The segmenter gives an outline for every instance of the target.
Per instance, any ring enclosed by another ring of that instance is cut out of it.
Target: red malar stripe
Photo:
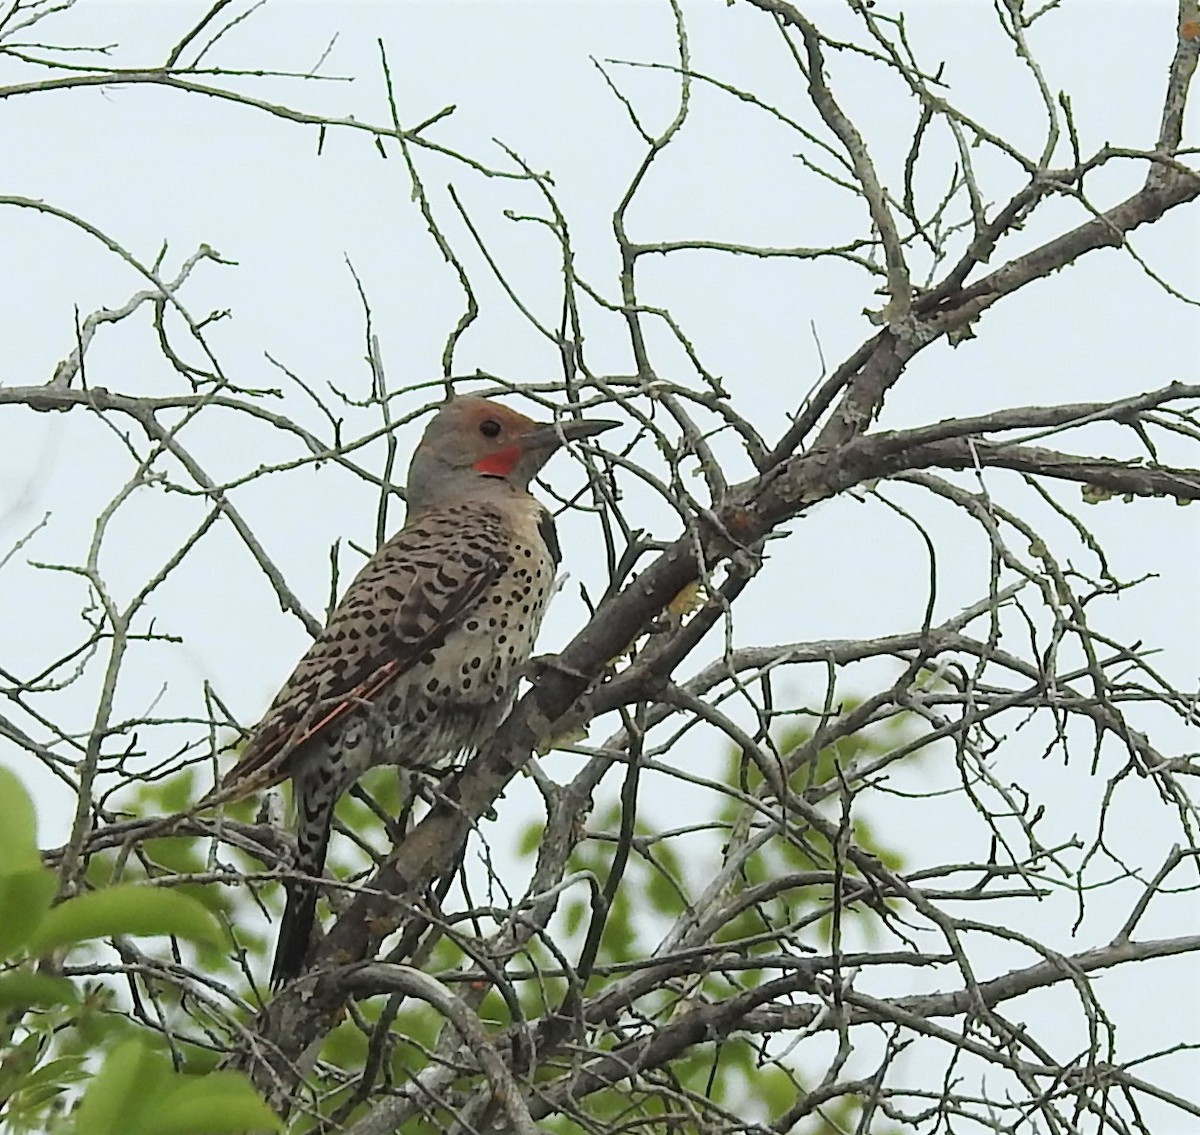
[[[473,468],[478,472],[486,475],[507,476],[512,472],[520,458],[522,452],[518,446],[513,446],[496,452],[485,457],[474,463]]]

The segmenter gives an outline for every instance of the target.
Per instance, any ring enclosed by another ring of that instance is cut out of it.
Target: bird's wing
[[[265,715],[236,764],[222,780],[221,789],[237,786],[239,797],[282,781],[290,772],[288,757],[300,746],[375,698],[397,678],[443,641],[501,575],[504,566],[497,557],[467,553],[457,557],[430,554],[427,546],[405,546],[403,531],[364,568]]]

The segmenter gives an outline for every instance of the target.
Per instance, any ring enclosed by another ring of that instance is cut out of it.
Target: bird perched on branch
[[[552,588],[559,552],[551,514],[529,492],[529,484],[560,444],[592,436],[619,424],[612,421],[571,419],[552,424],[536,422],[500,404],[474,396],[449,400],[430,422],[411,460],[407,484],[407,515],[404,527],[380,548],[356,576],[321,632],[276,696],[218,793],[233,799],[291,778],[297,819],[295,872],[318,879],[323,872],[335,802],[370,767],[390,763],[414,771],[442,772],[479,748],[508,714]],[[315,917],[316,883],[290,880],[271,976],[274,987],[297,976],[303,968]]]

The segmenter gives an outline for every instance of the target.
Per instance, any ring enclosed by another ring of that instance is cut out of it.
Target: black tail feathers
[[[287,899],[279,930],[270,981],[273,990],[298,977],[303,970],[314,928],[319,887],[315,882],[292,880],[285,883]],[[329,840],[333,809],[337,794],[328,791],[328,783],[319,779],[315,781],[299,779],[296,784],[298,809],[297,849],[293,867],[297,872],[318,879],[322,876]]]
[[[271,987],[275,989],[299,976],[303,969],[315,921],[317,890],[312,884],[288,883],[287,888],[287,900],[278,935],[270,979]]]

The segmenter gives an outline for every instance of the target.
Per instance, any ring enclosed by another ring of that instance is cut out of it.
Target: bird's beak
[[[568,418],[552,423],[541,424],[525,434],[522,440],[525,446],[532,448],[553,448],[565,442],[570,442],[591,437],[621,425],[618,421],[598,419],[580,419]]]

